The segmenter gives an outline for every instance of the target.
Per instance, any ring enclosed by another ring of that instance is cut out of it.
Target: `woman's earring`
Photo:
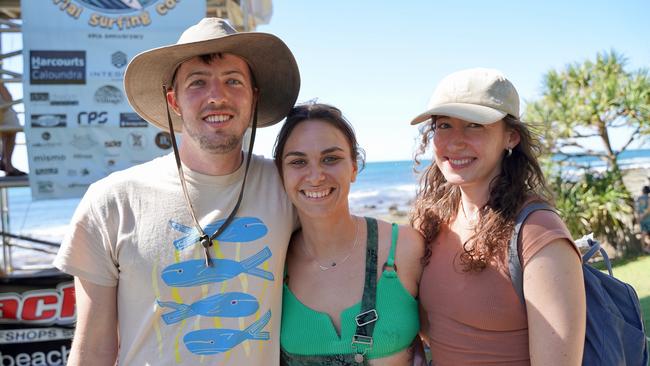
[[[512,148],[507,148],[507,153],[506,157],[510,157],[512,154]]]

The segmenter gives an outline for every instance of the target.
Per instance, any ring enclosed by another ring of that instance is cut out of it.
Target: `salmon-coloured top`
[[[490,263],[481,273],[464,272],[460,259],[462,244],[458,236],[448,228],[444,225],[432,245],[432,256],[423,273],[419,291],[422,310],[421,319],[423,336],[430,346],[434,365],[530,365],[526,311],[514,289],[509,275],[506,248],[502,256]],[[558,239],[567,239],[573,244],[570,233],[557,214],[549,211],[535,211],[528,217],[520,234],[520,259],[524,270],[530,259],[545,246]]]

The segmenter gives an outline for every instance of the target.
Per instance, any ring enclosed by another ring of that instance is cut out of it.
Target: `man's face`
[[[237,150],[241,150],[241,144],[244,133],[250,123],[254,96],[253,85],[249,67],[244,60],[237,56],[226,54],[216,57],[208,64],[198,57],[193,58],[182,63],[177,71],[173,90],[169,91],[167,97],[171,107],[183,120],[183,131],[186,138],[184,144],[190,144],[204,152],[215,154],[224,154]]]

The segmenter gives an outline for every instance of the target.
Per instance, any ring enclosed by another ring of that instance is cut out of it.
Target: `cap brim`
[[[411,125],[415,125],[430,119],[433,116],[446,116],[461,119],[469,122],[481,124],[492,124],[504,118],[508,114],[493,108],[473,104],[457,103],[448,103],[430,109],[420,114],[411,121]]]
[[[163,84],[169,88],[172,74],[178,65],[186,60],[200,55],[216,53],[229,53],[243,58],[249,65],[253,73],[259,93],[258,110],[258,127],[264,127],[272,125],[282,120],[289,112],[295,103],[299,92],[300,78],[297,64],[293,55],[285,43],[276,36],[265,33],[250,32],[233,34],[210,40],[162,47],[143,52],[134,57],[127,67],[124,78],[124,85],[129,104],[144,120],[168,132],[166,98],[163,94]],[[171,118],[175,132],[182,132],[182,119],[171,111]]]

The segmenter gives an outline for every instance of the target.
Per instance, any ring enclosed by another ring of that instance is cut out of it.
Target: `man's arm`
[[[101,286],[75,276],[75,290],[77,313],[77,322],[71,351],[67,366],[88,365],[115,365],[118,347],[117,312],[117,287]]]

